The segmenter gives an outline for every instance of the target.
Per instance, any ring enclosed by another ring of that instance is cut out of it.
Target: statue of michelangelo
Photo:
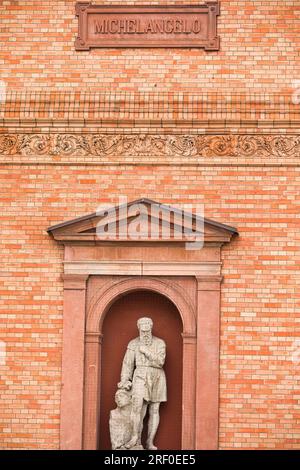
[[[143,426],[143,421],[148,407],[149,409],[149,415],[147,445],[147,449],[154,450],[158,449],[154,444],[154,440],[159,424],[159,412],[160,402],[167,402],[167,393],[165,373],[163,369],[166,353],[166,346],[163,340],[152,335],[152,331],[153,323],[151,318],[144,317],[137,320],[137,325],[139,332],[139,336],[129,342],[122,366],[121,375],[121,380],[118,385],[118,389],[123,389],[131,392],[132,407],[131,410],[131,419],[132,433],[131,438],[125,446],[128,450],[141,444],[141,437]]]

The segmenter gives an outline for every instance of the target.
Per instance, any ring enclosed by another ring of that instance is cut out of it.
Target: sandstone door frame
[[[109,307],[121,296],[133,291],[144,290],[156,292],[168,298],[176,307],[181,317],[183,326],[182,441],[182,449],[218,449],[219,396],[220,293],[222,280],[221,271],[221,245],[229,242],[237,230],[205,219],[205,242],[202,250],[187,252],[182,243],[167,243],[139,242],[121,243],[117,241],[106,244],[100,241],[90,241],[91,231],[86,229],[88,220],[90,225],[95,226],[95,213],[64,224],[59,224],[48,229],[54,238],[65,244],[64,272],[63,276],[64,288],[61,413],[60,428],[60,449],[97,449],[98,444],[100,393],[102,324]],[[95,296],[87,302],[89,280],[96,275],[102,283]],[[187,288],[187,283],[192,280],[193,288]],[[156,258],[164,261],[153,261],[153,252]]]

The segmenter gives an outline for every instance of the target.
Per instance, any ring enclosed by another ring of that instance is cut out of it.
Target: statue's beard
[[[151,345],[152,341],[152,335],[150,334],[151,335],[143,336],[141,339],[142,343],[147,346]]]

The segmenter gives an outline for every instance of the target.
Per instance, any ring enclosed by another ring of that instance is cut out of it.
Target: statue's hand
[[[131,389],[132,383],[132,382],[128,380],[129,381],[126,381],[122,382],[122,381],[118,383],[118,388],[120,389],[124,389],[128,391]]]
[[[139,349],[141,353],[145,355],[147,357],[148,357],[150,353],[147,347],[143,345],[140,345]]]

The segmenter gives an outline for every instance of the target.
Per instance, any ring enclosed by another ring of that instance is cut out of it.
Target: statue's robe
[[[161,339],[153,336],[151,344],[146,346],[150,354],[149,358],[139,350],[140,346],[143,345],[139,337],[132,340],[128,345],[126,353],[123,361],[121,375],[121,380],[124,384],[127,381],[132,381],[132,395],[133,401],[135,397],[142,398],[147,402],[163,402],[167,401],[167,391],[165,374],[163,367],[166,355],[166,347],[165,342]]]

